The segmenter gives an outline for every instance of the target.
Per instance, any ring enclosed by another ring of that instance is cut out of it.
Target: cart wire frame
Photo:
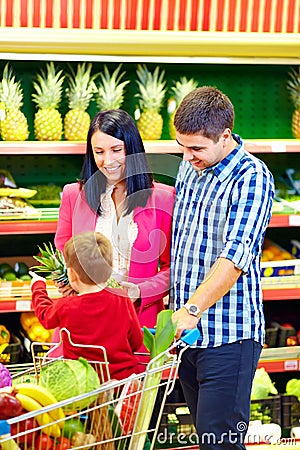
[[[166,351],[152,359],[147,365],[145,371],[121,380],[102,379],[98,389],[51,404],[7,420],[11,428],[11,435],[6,437],[0,437],[0,447],[5,450],[5,442],[13,440],[19,449],[26,450],[65,450],[69,448],[78,449],[109,450],[143,450],[145,441],[149,441],[148,448],[154,449],[157,434],[167,396],[171,393],[174,387],[182,354],[198,337],[197,331],[192,330],[190,335],[177,341]],[[15,382],[27,382],[29,377],[37,383],[41,369],[49,364],[53,364],[56,360],[47,355],[34,364],[34,369],[29,369],[20,374],[16,374]],[[67,431],[75,421],[84,432],[72,434]],[[157,406],[157,412],[150,422],[151,415],[153,411],[153,405]],[[57,411],[64,411],[63,417],[57,420]],[[46,434],[47,445],[41,443]],[[49,418],[43,424],[40,417]],[[146,410],[151,407],[150,417]],[[108,370],[107,360],[104,364]],[[177,346],[179,351],[174,351]],[[67,441],[61,438],[66,437]]]

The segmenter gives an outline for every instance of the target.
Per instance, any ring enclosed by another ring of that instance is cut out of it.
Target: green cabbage
[[[90,392],[99,388],[100,384],[99,378],[97,373],[94,369],[84,358],[81,357],[77,360],[56,360],[47,366],[43,367],[40,374],[39,384],[49,390],[58,401],[67,400],[82,394]],[[68,410],[80,410],[85,408],[91,404],[96,398],[96,396],[90,396],[90,397],[72,402],[63,409]]]

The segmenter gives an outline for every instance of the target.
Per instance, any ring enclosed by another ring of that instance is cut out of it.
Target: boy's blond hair
[[[84,232],[70,238],[66,243],[64,249],[64,255],[67,267],[74,269],[82,282],[88,284],[99,284],[105,282],[110,278],[112,271],[112,246],[109,240],[102,234],[98,232]]]

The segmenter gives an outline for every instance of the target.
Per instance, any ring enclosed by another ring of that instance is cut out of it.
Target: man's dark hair
[[[209,86],[203,86],[192,91],[184,97],[175,114],[174,123],[176,130],[181,134],[191,135],[194,134],[201,134],[205,137],[217,142],[225,129],[228,128],[232,131],[234,124],[234,108],[229,98],[223,93],[215,87]]]

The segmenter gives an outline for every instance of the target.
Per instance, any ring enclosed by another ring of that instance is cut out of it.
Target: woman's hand
[[[119,284],[126,289],[127,289],[127,294],[133,303],[134,302],[138,299],[140,298],[140,288],[135,284],[130,282],[120,281]]]

